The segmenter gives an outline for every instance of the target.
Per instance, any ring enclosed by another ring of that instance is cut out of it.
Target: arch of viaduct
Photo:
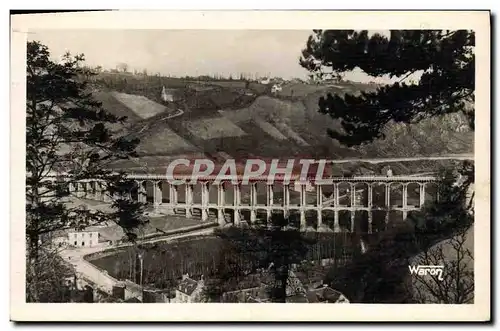
[[[196,184],[187,180],[184,184],[173,184],[167,181],[168,177],[160,175],[131,175],[127,176],[137,182],[136,189],[128,194],[127,198],[152,205],[156,212],[166,214],[182,213],[187,217],[200,216],[203,221],[213,218],[222,226],[229,222],[237,226],[243,221],[255,222],[260,214],[268,221],[272,213],[282,213],[286,215],[295,214],[301,230],[306,230],[308,215],[314,212],[318,230],[324,225],[324,214],[329,214],[334,226],[327,225],[334,232],[342,232],[339,214],[348,212],[350,216],[349,232],[355,230],[355,214],[363,213],[367,214],[367,232],[372,233],[374,214],[381,211],[385,213],[385,222],[388,222],[389,212],[399,212],[404,220],[410,212],[419,210],[429,196],[427,188],[437,180],[430,176],[391,176],[351,177],[331,178],[319,181],[302,181],[291,179],[290,183],[276,182],[268,185],[267,178],[253,179],[247,184],[243,184],[239,181],[229,179],[216,183],[214,178],[197,179]],[[97,180],[84,180],[70,184],[70,192],[78,197],[109,202],[114,198],[105,192],[105,184]],[[409,189],[413,197],[409,202]],[[393,195],[399,196],[395,202]]]

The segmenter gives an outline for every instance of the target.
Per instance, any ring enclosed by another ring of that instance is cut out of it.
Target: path
[[[161,121],[173,118],[180,116],[184,114],[184,110],[178,108],[176,113],[168,115],[164,117],[163,117],[156,121],[155,122]],[[148,128],[149,128],[150,123],[148,123],[137,132],[137,133],[141,133],[147,129]]]
[[[382,158],[356,158],[348,159],[332,160],[328,160],[329,162],[334,163],[340,163],[361,162],[372,163],[374,164],[388,162],[394,162],[417,161],[421,161],[426,160],[430,161],[437,160],[474,160],[474,154],[454,154],[456,155],[432,156],[408,157]]]

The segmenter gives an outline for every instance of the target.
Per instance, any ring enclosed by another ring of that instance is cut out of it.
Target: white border
[[[173,11],[121,11],[115,12],[27,15],[12,18],[12,30],[11,123],[12,130],[11,147],[11,318],[17,320],[71,321],[92,320],[121,321],[328,321],[336,320],[349,321],[405,321],[409,320],[450,321],[486,320],[490,317],[490,236],[489,171],[490,75],[490,25],[488,12],[342,12],[327,11],[311,12],[288,11],[270,12],[258,11],[236,12],[226,11],[222,12],[208,11],[199,12]],[[476,296],[474,305],[333,305],[289,304],[284,307],[280,304],[253,305],[249,304],[130,304],[57,304],[25,304],[24,299],[24,262],[25,243],[24,232],[25,170],[24,153],[14,152],[24,150],[25,118],[24,99],[25,84],[24,73],[26,32],[33,29],[91,29],[309,29],[318,28],[341,29],[456,29],[472,29],[476,31],[476,134],[475,141],[476,163],[476,199],[475,262]]]

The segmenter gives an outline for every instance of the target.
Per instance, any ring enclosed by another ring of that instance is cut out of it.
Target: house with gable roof
[[[204,286],[204,282],[203,277],[198,281],[189,277],[189,273],[185,275],[183,275],[182,279],[177,286],[175,293],[175,299],[171,302],[180,303],[191,303],[200,302],[201,298],[202,291]]]

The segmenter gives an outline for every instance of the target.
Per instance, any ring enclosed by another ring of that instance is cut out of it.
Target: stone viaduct
[[[230,179],[216,183],[213,177],[199,178],[195,184],[189,181],[177,185],[170,183],[165,175],[131,174],[127,176],[136,182],[136,187],[128,194],[128,198],[148,204],[153,214],[181,214],[187,217],[200,217],[202,221],[214,220],[221,226],[228,224],[239,225],[243,222],[267,221],[273,213],[282,213],[295,221],[297,226],[302,230],[313,229],[319,231],[358,231],[358,217],[361,221],[361,231],[370,233],[384,229],[392,214],[405,220],[409,213],[419,210],[428,199],[437,199],[435,178],[431,176],[374,176],[330,178],[326,180],[313,180],[301,181],[297,178],[292,178],[289,183],[279,182],[268,184],[267,177],[251,179],[247,185],[238,180]],[[94,180],[86,180],[70,184],[70,191],[75,197],[111,202],[114,198],[106,192],[104,183]]]

